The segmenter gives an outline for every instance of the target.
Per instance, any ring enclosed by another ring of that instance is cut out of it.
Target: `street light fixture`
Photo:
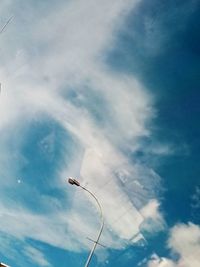
[[[101,221],[101,225],[97,236],[96,241],[94,241],[94,244],[91,250],[87,260],[85,264],[85,267],[88,267],[93,255],[97,245],[99,243],[100,237],[102,233],[104,226],[104,219],[103,215],[102,208],[96,196],[90,191],[86,188],[82,186],[81,185],[77,180],[71,177],[69,178],[68,179],[68,183],[72,185],[75,185],[82,188],[84,190],[88,192],[95,200],[99,208]]]

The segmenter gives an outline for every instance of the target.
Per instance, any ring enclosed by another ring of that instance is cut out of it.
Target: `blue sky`
[[[0,261],[14,267],[70,266],[75,267],[84,266],[92,243],[87,238],[95,238],[99,225],[98,213],[92,199],[79,188],[70,187],[67,183],[67,176],[77,177],[81,184],[95,193],[102,205],[105,219],[105,226],[101,240],[105,247],[99,246],[90,266],[149,267],[199,267],[200,257],[200,235],[199,218],[200,205],[199,154],[199,119],[200,107],[199,78],[200,58],[199,16],[200,6],[198,0],[151,1],[139,0],[102,0],[46,1],[2,0],[0,4],[0,30],[12,15],[12,20],[0,35],[0,80],[1,84],[0,107],[1,118],[0,127]]]

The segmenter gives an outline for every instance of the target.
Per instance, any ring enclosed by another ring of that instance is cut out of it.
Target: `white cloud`
[[[149,201],[149,203],[140,210],[141,214],[146,218],[151,218],[155,220],[161,220],[161,214],[159,212],[158,207],[159,209],[159,204],[157,200],[155,199],[153,199]]]
[[[40,266],[51,266],[49,262],[46,259],[43,253],[39,250],[33,247],[29,246],[27,246],[24,251],[24,254],[29,257],[29,258],[33,260],[32,261],[36,263]]]
[[[178,253],[179,257],[178,261],[174,261],[170,259],[164,258],[160,258],[156,255],[157,256],[154,255],[148,264],[148,267],[198,267],[200,262],[200,227],[197,225],[190,223],[188,224],[179,224],[173,227],[170,232],[170,236],[168,241],[168,245],[170,249],[171,248],[173,252]]]
[[[151,259],[148,264],[148,267],[176,267],[175,263],[173,261],[163,257],[161,258],[160,258],[155,254],[153,255],[152,255]]]
[[[31,262],[37,264],[37,266],[48,266],[50,267],[51,265],[46,258],[43,252],[39,247],[39,249],[27,244],[26,242],[18,239],[11,235],[6,234],[2,232],[0,232],[1,233],[1,237],[0,248],[2,255],[6,255],[4,256],[8,258],[13,260],[12,261],[16,263],[20,266],[27,266],[27,264]],[[12,266],[12,264],[8,262],[6,263],[10,265],[8,266]]]
[[[183,224],[177,225],[172,229],[171,234],[169,241],[169,247],[179,254],[180,255],[180,259],[178,265],[178,266],[189,267],[198,267],[200,262],[200,227],[197,225],[190,223],[187,225]]]
[[[150,232],[154,232],[162,230],[164,230],[165,224],[164,218],[159,210],[159,206],[160,206],[159,202],[155,199],[152,199],[140,210],[140,212],[143,216],[145,219],[143,223],[140,228],[143,230]]]
[[[87,235],[94,237],[98,226],[94,207],[81,192],[73,191],[73,198],[64,180],[67,176],[75,174],[81,175],[81,181],[97,194],[102,204],[107,226],[102,241],[108,246],[120,248],[133,241],[140,231],[140,225],[144,222],[144,217],[162,220],[158,214],[156,200],[147,204],[149,200],[156,197],[155,191],[159,183],[159,176],[152,170],[140,164],[134,164],[129,153],[134,151],[139,137],[149,136],[148,124],[154,115],[152,98],[135,78],[117,74],[103,64],[104,50],[111,49],[117,32],[122,26],[127,12],[136,5],[139,1],[90,1],[77,0],[60,3],[56,8],[52,8],[45,16],[38,15],[35,9],[25,5],[23,10],[16,5],[9,6],[15,16],[12,26],[2,40],[0,53],[5,64],[0,63],[0,73],[2,88],[0,111],[1,115],[0,130],[3,134],[2,154],[0,158],[2,177],[6,177],[2,183],[2,194],[5,198],[5,186],[14,189],[21,170],[26,161],[21,152],[21,148],[25,138],[28,123],[42,120],[44,114],[54,120],[76,140],[78,148],[72,152],[75,156],[68,163],[69,168],[64,166],[56,172],[61,176],[50,182],[56,187],[67,192],[71,197],[67,214],[65,210],[60,211],[57,206],[53,208],[53,214],[38,215],[18,204],[18,208],[10,199],[9,205],[5,200],[1,208],[1,215],[5,218],[0,222],[1,230],[23,240],[28,237],[45,242],[58,247],[73,250],[80,250],[91,245],[86,240]],[[41,142],[47,141],[53,147],[51,135],[39,142],[41,148]],[[34,189],[27,184],[25,190],[31,193]],[[68,96],[72,89],[75,96],[75,101]],[[97,94],[100,99],[101,104],[99,108],[95,97]],[[44,200],[37,190],[33,194]],[[13,161],[16,165],[12,169],[8,167]],[[63,147],[67,146],[68,140],[63,140]],[[12,138],[14,146],[8,145]],[[96,112],[101,119],[95,119]],[[57,200],[53,196],[51,204]],[[139,210],[142,210],[145,216],[143,217]],[[16,154],[13,160],[13,149]],[[12,36],[13,42],[8,41]],[[82,154],[78,155],[81,150]]]

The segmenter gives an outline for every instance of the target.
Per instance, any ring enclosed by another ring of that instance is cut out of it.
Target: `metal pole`
[[[89,193],[95,200],[99,208],[101,221],[101,225],[98,233],[96,241],[95,241],[92,249],[85,264],[85,267],[88,267],[93,255],[100,238],[101,235],[104,227],[104,219],[103,215],[102,208],[97,198],[94,194],[84,187],[83,187],[80,185],[81,188]]]
[[[104,218],[102,208],[96,196],[90,191],[86,188],[80,185],[80,183],[76,180],[72,178],[69,178],[68,181],[71,185],[74,185],[79,186],[84,190],[88,192],[95,200],[99,208],[101,221],[101,225],[97,236],[96,241],[94,241],[94,244],[89,255],[84,267],[88,267],[93,255],[97,245],[100,239],[104,226]]]

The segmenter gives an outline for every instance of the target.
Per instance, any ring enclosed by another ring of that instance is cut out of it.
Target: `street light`
[[[87,260],[85,264],[85,267],[88,267],[93,255],[97,245],[99,242],[100,237],[102,233],[104,226],[104,219],[103,215],[102,208],[96,196],[86,188],[82,186],[81,185],[76,179],[70,177],[69,179],[68,177],[68,180],[69,184],[74,185],[75,185],[82,188],[84,190],[88,192],[95,200],[99,208],[101,221],[101,225],[97,236],[96,241],[94,241],[94,244],[89,255]]]

